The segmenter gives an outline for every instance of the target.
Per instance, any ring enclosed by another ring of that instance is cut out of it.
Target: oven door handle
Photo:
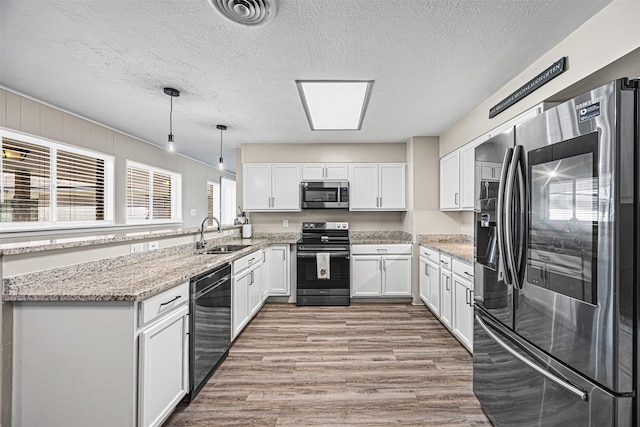
[[[319,253],[328,253],[330,256],[330,258],[342,258],[349,259],[350,254],[351,253],[347,251],[331,252],[317,251],[319,252],[297,252],[297,257],[300,258],[316,258],[316,254]]]

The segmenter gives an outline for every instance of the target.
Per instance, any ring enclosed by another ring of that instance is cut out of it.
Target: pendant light
[[[222,125],[217,125],[216,128],[220,130],[220,152],[219,165],[219,169],[222,170],[224,169],[224,164],[222,152],[222,131],[226,130],[228,126]]]
[[[172,132],[172,121],[173,99],[175,97],[180,97],[180,91],[174,88],[164,87],[164,93],[170,96],[171,107],[170,108],[170,132],[168,138],[167,150],[171,152],[175,152],[174,136]]]

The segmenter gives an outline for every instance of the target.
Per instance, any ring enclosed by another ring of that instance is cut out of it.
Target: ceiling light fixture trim
[[[223,147],[222,140],[222,132],[227,129],[227,125],[220,125],[220,124],[215,127],[220,130],[220,149],[219,168],[220,170],[224,170],[224,163],[222,151]]]
[[[308,122],[312,131],[337,131],[360,130],[368,104],[374,80],[295,80]]]
[[[277,0],[209,0],[209,2],[215,10],[227,19],[245,26],[259,26],[268,23],[275,15],[277,11]]]
[[[176,89],[168,87],[165,87],[163,90],[165,94],[170,96],[170,131],[168,137],[167,150],[171,152],[175,152],[174,136],[172,132],[172,121],[173,101],[173,97],[180,97],[180,91]]]

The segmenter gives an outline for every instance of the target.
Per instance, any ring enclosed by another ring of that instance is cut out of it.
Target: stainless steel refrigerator
[[[620,79],[607,84],[559,105],[476,147],[475,271],[474,372],[474,391],[486,413],[496,426],[638,426],[638,330],[640,211],[639,93],[637,80]],[[500,179],[483,178],[482,167],[493,167]]]

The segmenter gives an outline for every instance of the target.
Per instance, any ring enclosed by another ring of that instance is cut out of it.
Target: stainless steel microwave
[[[301,209],[348,209],[349,205],[349,183],[346,181],[334,182],[303,182],[300,184],[301,192]]]

